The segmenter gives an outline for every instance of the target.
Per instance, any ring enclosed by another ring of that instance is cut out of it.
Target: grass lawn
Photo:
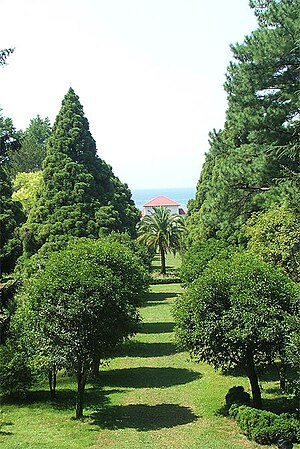
[[[31,393],[26,403],[2,400],[3,419],[4,423],[0,433],[0,444],[6,449],[146,449],[250,449],[266,447],[249,441],[241,434],[235,422],[221,415],[225,394],[232,385],[243,385],[248,389],[248,380],[243,377],[224,376],[205,364],[197,364],[190,361],[186,353],[177,352],[173,340],[171,307],[175,297],[180,293],[181,287],[177,284],[153,285],[142,313],[144,320],[140,333],[123,347],[119,357],[111,361],[110,366],[104,367],[97,385],[88,384],[85,401],[85,419],[78,422],[70,418],[74,415],[74,398],[75,384],[68,378],[60,378],[58,400],[52,404],[48,399],[46,388]],[[262,382],[264,399],[271,408],[279,401],[278,384],[270,374],[268,382]]]

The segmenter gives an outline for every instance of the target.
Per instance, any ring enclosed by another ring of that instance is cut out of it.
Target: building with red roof
[[[180,204],[173,200],[164,196],[159,196],[155,198],[154,198],[148,202],[143,205],[144,209],[144,211],[143,215],[151,215],[155,209],[155,208],[160,207],[162,206],[167,208],[173,214],[178,214],[182,215],[186,213],[185,212],[181,207],[180,209]]]

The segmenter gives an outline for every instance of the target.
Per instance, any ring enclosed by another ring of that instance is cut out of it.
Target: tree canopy
[[[250,254],[242,253],[232,257],[231,261],[214,259],[207,267],[199,278],[192,283],[183,296],[178,299],[174,311],[177,324],[176,329],[177,337],[183,348],[189,350],[197,359],[207,362],[217,368],[229,369],[236,366],[244,370],[250,381],[252,391],[254,406],[261,408],[261,397],[256,368],[262,363],[273,361],[283,348],[285,343],[288,328],[286,318],[298,314],[300,310],[300,303],[297,289],[292,281],[280,270],[264,262],[260,261]]]
[[[228,106],[224,129],[210,133],[210,146],[197,188],[196,199],[190,203],[188,223],[190,231],[189,241],[212,237],[222,238],[232,242],[243,242],[243,237],[240,233],[241,227],[254,212],[267,210],[273,202],[280,202],[287,198],[298,198],[299,187],[293,183],[299,172],[299,101],[300,81],[299,77],[300,31],[299,9],[300,5],[298,0],[253,0],[251,5],[258,20],[258,28],[245,38],[243,43],[231,46],[234,58],[227,71],[225,87],[228,97]]]
[[[114,175],[110,166],[97,156],[96,144],[89,130],[89,125],[77,96],[71,87],[63,100],[61,109],[55,121],[52,132],[47,142],[46,156],[43,165],[42,180],[35,204],[31,210],[26,224],[23,228],[22,233],[25,250],[28,255],[35,253],[46,243],[52,248],[57,248],[66,243],[70,236],[96,238],[113,230],[120,232],[128,232],[131,236],[135,235],[135,226],[139,218],[138,212],[131,197],[131,193],[126,184],[122,184],[118,178]]]
[[[142,294],[148,286],[148,276],[139,259],[129,248],[117,242],[107,238],[92,240],[82,238],[69,245],[67,249],[51,254],[44,267],[31,278],[21,298],[19,307],[12,323],[11,330],[19,338],[34,341],[26,343],[29,349],[31,345],[32,357],[48,357],[53,364],[53,354],[57,355],[57,361],[77,376],[78,388],[76,418],[81,417],[83,412],[83,393],[86,381],[96,358],[104,359],[114,355],[116,347],[129,336],[136,332],[140,321],[140,317],[137,309],[142,303],[143,298]]]
[[[22,134],[20,141],[20,147],[15,151],[10,151],[8,155],[10,163],[10,169],[14,175],[21,172],[32,172],[41,170],[43,161],[46,153],[46,144],[51,132],[51,126],[48,118],[43,119],[38,115],[37,117],[31,120],[29,126]]]

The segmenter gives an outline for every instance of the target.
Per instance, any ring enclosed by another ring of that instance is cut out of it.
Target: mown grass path
[[[247,378],[227,376],[217,373],[206,364],[198,364],[191,361],[186,353],[176,351],[173,332],[172,305],[181,288],[179,284],[153,285],[144,306],[141,311],[144,321],[139,334],[125,345],[120,356],[111,361],[110,365],[102,368],[99,384],[88,384],[85,397],[85,419],[80,422],[70,419],[74,414],[75,383],[67,377],[60,379],[57,402],[53,403],[49,401],[47,388],[44,384],[39,391],[32,392],[27,400],[22,402],[3,401],[0,407],[4,412],[3,419],[5,424],[0,430],[0,447],[7,449],[244,449],[264,448],[248,440],[240,433],[235,421],[222,416],[221,411],[225,395],[232,385],[243,385],[248,389]],[[277,381],[270,381],[264,385],[264,396],[273,401]]]
[[[178,284],[153,285],[146,305],[142,311],[144,322],[141,331],[134,340],[125,345],[121,357],[115,359],[102,375],[103,387],[110,405],[94,415],[94,425],[101,428],[95,443],[91,448],[95,449],[100,447],[135,449],[141,448],[162,449],[226,449],[259,448],[239,433],[236,424],[218,413],[229,387],[235,384],[236,380],[216,373],[204,363],[199,365],[190,361],[186,353],[178,353],[174,344],[173,323],[171,308],[176,296],[182,290]]]

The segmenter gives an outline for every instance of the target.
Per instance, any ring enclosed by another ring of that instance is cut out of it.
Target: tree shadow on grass
[[[152,357],[156,357],[167,356],[172,355],[178,352],[175,345],[172,343],[153,343],[133,342],[134,341],[122,346],[119,351],[119,356],[139,357],[143,358]]]
[[[172,322],[152,322],[150,323],[144,323],[141,327],[139,333],[146,334],[152,334],[169,333],[173,332],[174,327],[174,323]]]
[[[178,295],[177,293],[164,293],[162,292],[160,293],[151,292],[147,294],[146,298],[146,302],[145,306],[148,307],[146,306],[157,305],[151,303],[163,303],[169,299],[179,296]]]
[[[130,368],[110,370],[102,373],[100,377],[102,385],[122,387],[133,388],[161,388],[170,387],[176,385],[186,384],[202,377],[201,374],[185,369],[166,367],[168,368],[139,367],[137,368]]]
[[[135,404],[124,406],[115,406],[107,408],[96,413],[90,414],[93,420],[92,424],[97,425],[101,428],[111,429],[112,430],[129,428],[133,428],[139,431],[143,431],[158,430],[164,428],[169,428],[190,423],[195,421],[199,418],[194,414],[190,408],[174,404],[161,404],[155,405]]]
[[[286,413],[296,413],[297,410],[299,406],[299,399],[294,397],[290,397],[284,396],[278,397],[278,396],[274,398],[263,398],[262,403],[263,401],[263,409],[265,409],[272,412],[277,414]]]
[[[76,385],[74,385],[74,389],[58,389],[56,395],[55,399],[51,400],[49,391],[45,390],[34,390],[27,393],[26,397],[22,398],[11,395],[1,397],[1,403],[6,405],[27,406],[32,406],[44,403],[47,408],[51,408],[59,410],[73,410],[76,402]],[[106,405],[108,401],[106,397],[107,391],[104,393],[98,384],[88,385],[86,386],[84,396],[84,408],[94,408]],[[114,390],[116,393],[118,390]]]

